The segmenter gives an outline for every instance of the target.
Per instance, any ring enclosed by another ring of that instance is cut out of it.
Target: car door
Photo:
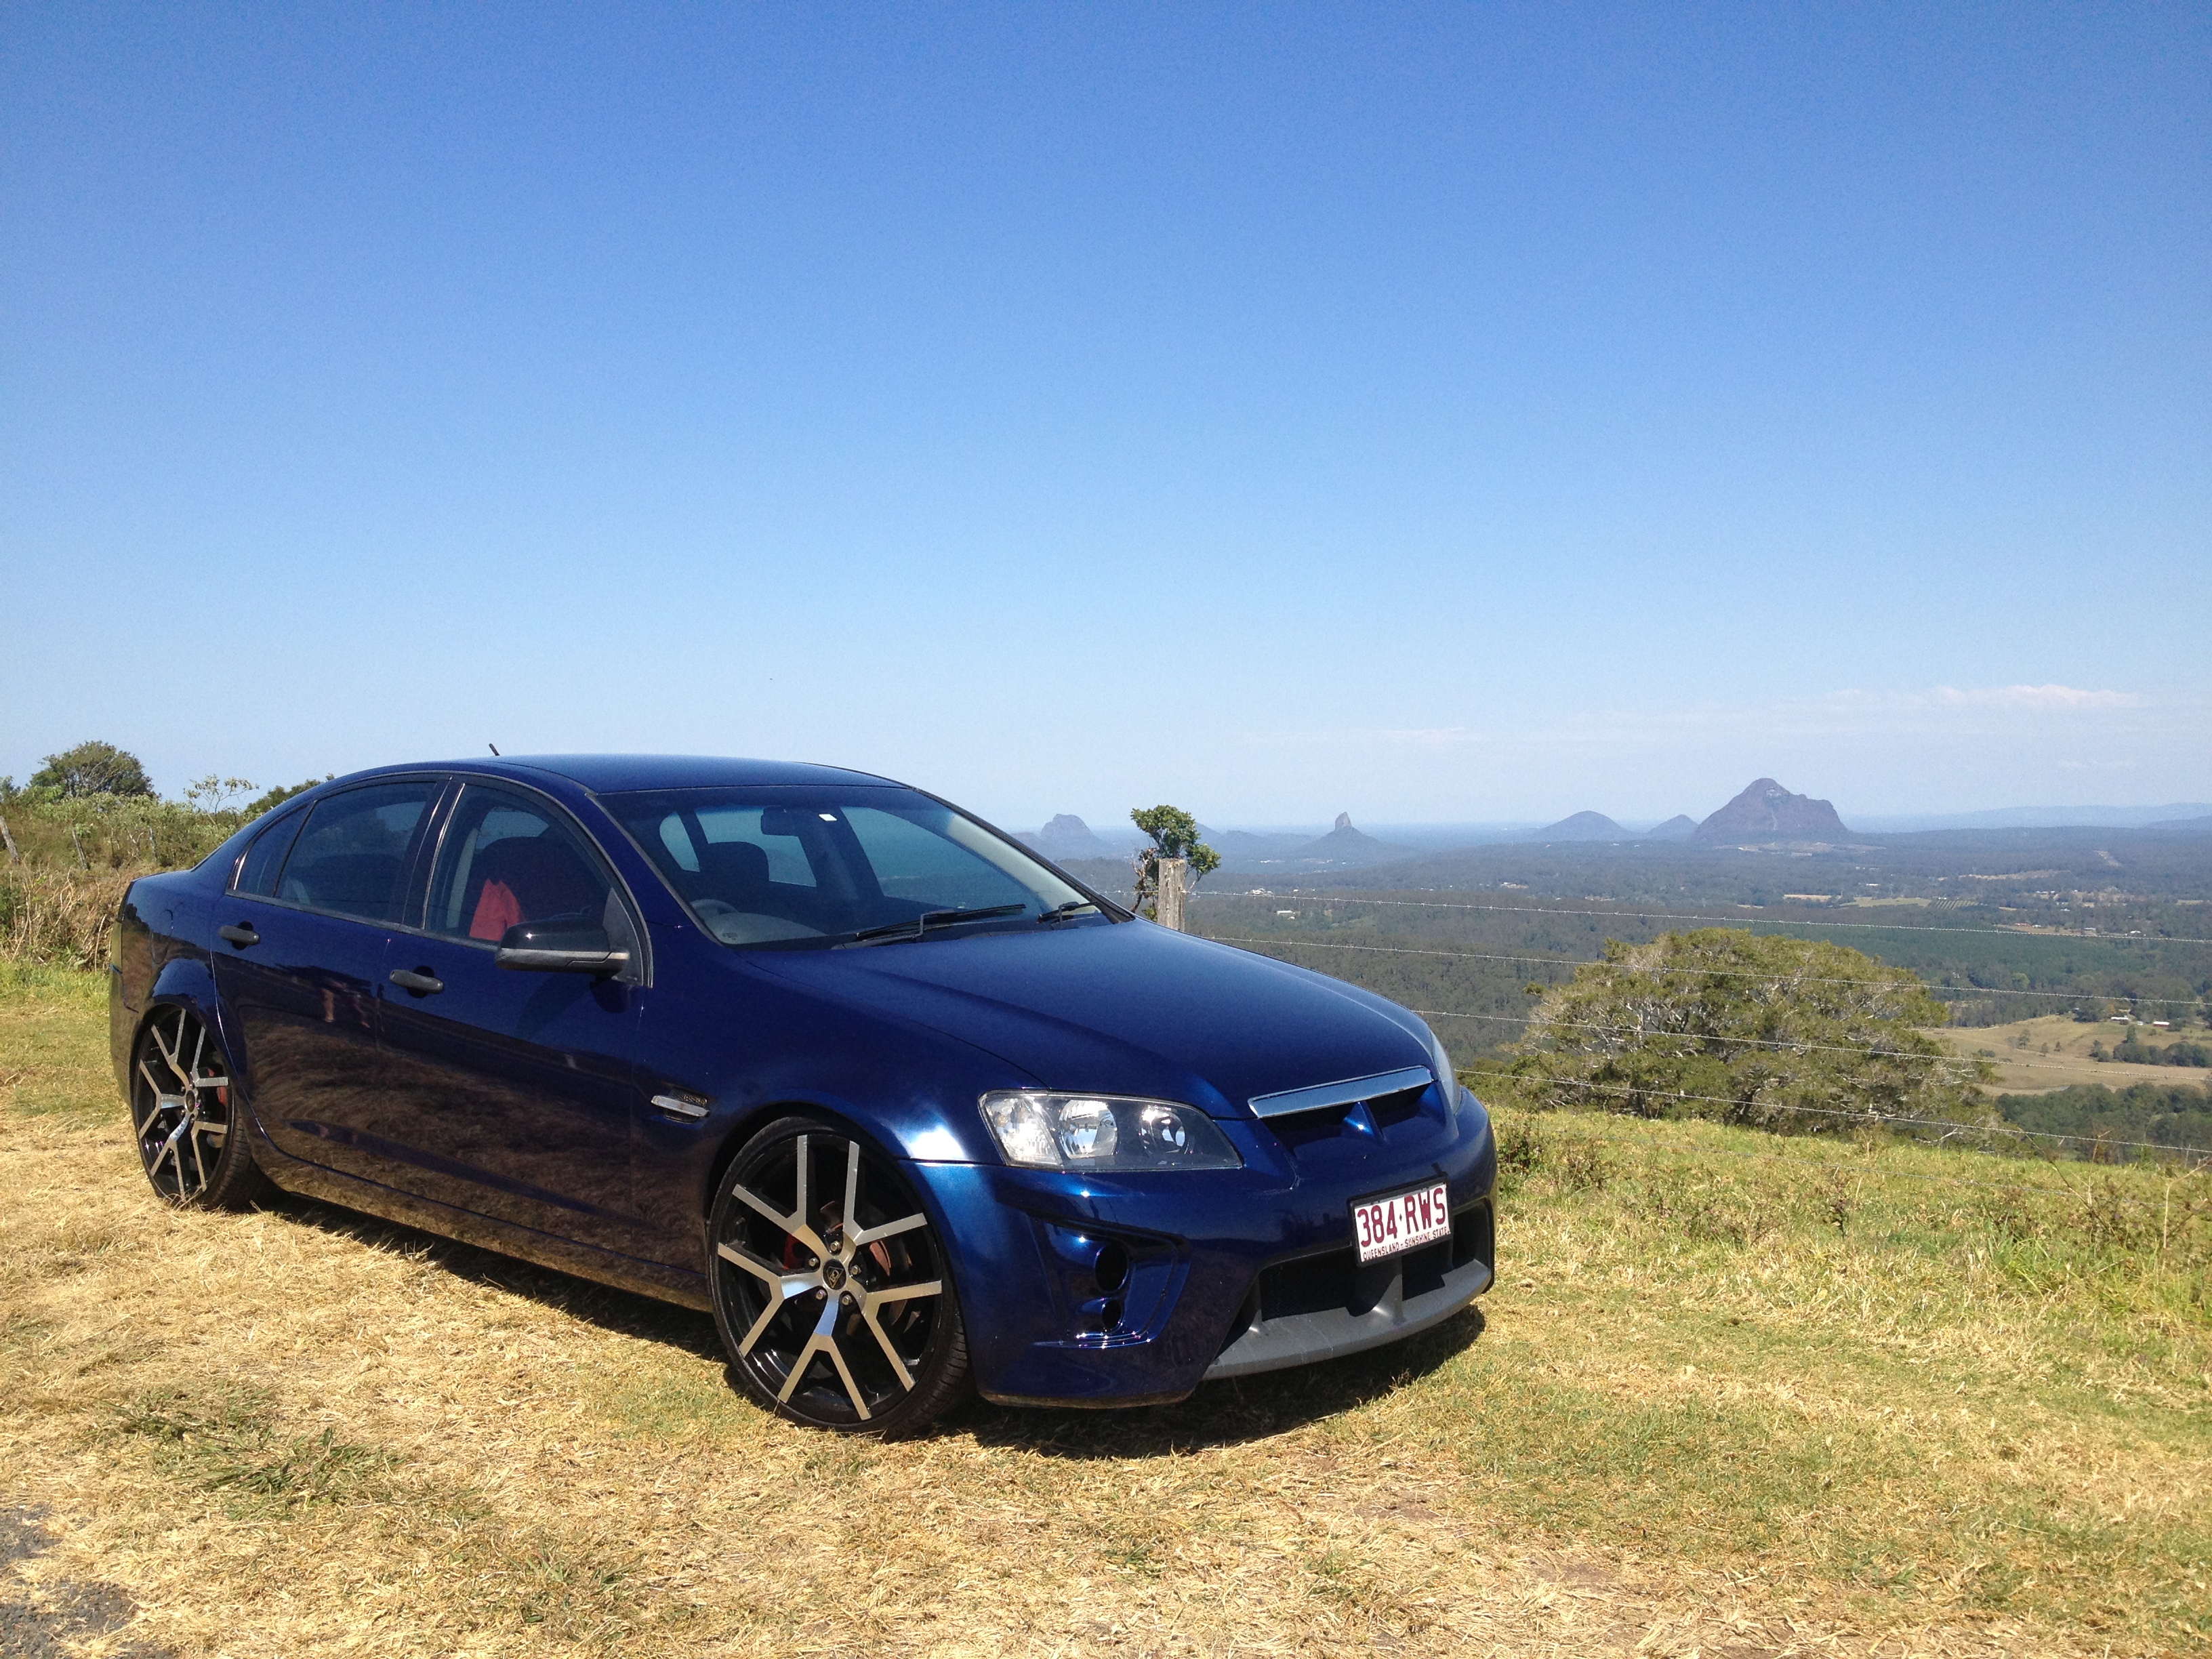
[[[478,1214],[633,1255],[641,1240],[630,1196],[631,1119],[641,1097],[635,1056],[645,973],[641,932],[623,887],[602,854],[565,811],[537,793],[501,781],[466,780],[443,818],[417,925],[393,938],[381,1029],[390,1134],[405,1146],[407,1190]],[[628,968],[611,975],[502,969],[495,956],[507,928],[550,923],[600,927],[630,957]]]
[[[391,1163],[378,1149],[388,1103],[378,1044],[379,1008],[386,944],[398,915],[442,778],[421,776],[380,781],[331,794],[276,819],[251,843],[217,911],[213,971],[247,1084],[247,1101],[263,1130],[286,1153],[349,1174],[383,1180]]]

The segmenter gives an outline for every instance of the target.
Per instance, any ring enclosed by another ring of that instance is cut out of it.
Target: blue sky
[[[577,749],[676,750],[829,760],[909,777],[1012,825],[1173,799],[1216,823],[1703,814],[1759,774],[1869,813],[2212,798],[2212,14],[2197,7],[53,7],[0,14],[0,772],[91,734],[137,750],[167,790],[208,771],[276,781],[407,757]]]

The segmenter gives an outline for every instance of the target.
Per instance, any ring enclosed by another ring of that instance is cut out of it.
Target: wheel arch
[[[873,1153],[897,1164],[913,1161],[894,1136],[888,1135],[844,1102],[792,1095],[749,1108],[725,1128],[707,1169],[707,1177],[696,1198],[696,1214],[703,1225],[710,1218],[728,1170],[744,1147],[767,1126],[783,1117],[796,1115],[817,1117],[861,1139]]]
[[[203,959],[178,957],[161,966],[143,1006],[135,1011],[128,1054],[133,1060],[154,1018],[172,1008],[184,1007],[198,1017],[220,1046],[233,1089],[238,1091],[251,1116],[252,1080],[232,1019],[217,988],[210,964]],[[127,1102],[131,1085],[127,1060],[122,1087]]]
[[[132,1036],[133,1053],[155,1015],[173,1007],[183,1006],[198,1015],[223,1045],[227,1060],[234,1057],[235,1048],[210,965],[202,959],[173,958],[158,970],[143,1006],[136,1010]]]
[[[891,1137],[874,1127],[845,1103],[793,1095],[751,1109],[731,1124],[717,1146],[700,1198],[697,1224],[704,1269],[710,1277],[715,1272],[713,1212],[729,1169],[744,1146],[765,1127],[781,1118],[796,1115],[815,1117],[859,1138],[870,1152],[899,1168],[915,1162]],[[953,1282],[954,1293],[965,1304],[966,1264],[962,1261],[951,1215],[932,1182],[908,1172],[903,1178],[944,1244],[945,1271]]]

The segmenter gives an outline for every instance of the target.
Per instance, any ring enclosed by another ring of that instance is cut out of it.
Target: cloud
[[[1374,740],[1397,745],[1434,748],[1459,746],[1486,741],[1482,734],[1465,726],[1425,729],[1384,729],[1369,734]]]
[[[1364,748],[1377,746],[1437,750],[1472,746],[1492,741],[1486,733],[1467,726],[1435,728],[1386,728],[1338,727],[1322,729],[1250,731],[1239,734],[1243,743],[1259,747],[1329,748]]]
[[[1862,711],[1979,710],[2020,714],[2091,713],[2140,708],[2150,706],[2149,700],[2136,694],[2112,690],[2088,690],[2054,684],[1963,689],[1942,684],[1922,690],[1871,692],[1853,689],[1838,691],[1808,703],[1777,705],[1801,708],[1811,707]]]
[[[1979,708],[2028,712],[2071,712],[2144,708],[2147,700],[2135,694],[2109,690],[2085,690],[2054,684],[2039,686],[2024,685],[1964,690],[1944,686],[1935,688],[1934,700],[1947,706]]]
[[[1253,730],[1239,734],[1245,744],[1264,749],[1461,750],[1480,746],[1493,752],[1620,750],[1736,734],[1759,741],[1917,736],[1941,741],[2000,735],[2024,737],[2075,718],[2099,720],[2100,732],[2172,726],[2184,713],[2134,692],[2052,684],[1966,688],[1941,685],[1914,690],[1874,691],[1850,689],[1763,702],[1716,702],[1565,710],[1542,722],[1495,732],[1465,726],[1422,727],[1341,726],[1322,729]]]

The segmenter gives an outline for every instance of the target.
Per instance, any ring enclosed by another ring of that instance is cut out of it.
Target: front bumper
[[[1494,1275],[1494,1220],[1487,1198],[1454,1216],[1454,1237],[1446,1243],[1360,1268],[1348,1249],[1264,1269],[1249,1301],[1251,1322],[1232,1337],[1204,1374],[1204,1382],[1237,1377],[1353,1354],[1402,1340],[1447,1320],[1491,1286]]]
[[[909,1168],[944,1223],[979,1391],[998,1403],[1113,1407],[1179,1400],[1206,1380],[1238,1376],[1339,1357],[1403,1339],[1451,1316],[1490,1285],[1493,1272],[1495,1148],[1486,1112],[1470,1098],[1455,1116],[1431,1091],[1421,1114],[1382,1130],[1288,1139],[1255,1121],[1221,1121],[1246,1161],[1243,1170],[1133,1177],[1080,1176],[997,1166],[917,1163]],[[1454,1224],[1452,1238],[1362,1269],[1352,1258],[1352,1202],[1438,1178],[1447,1182]]]

